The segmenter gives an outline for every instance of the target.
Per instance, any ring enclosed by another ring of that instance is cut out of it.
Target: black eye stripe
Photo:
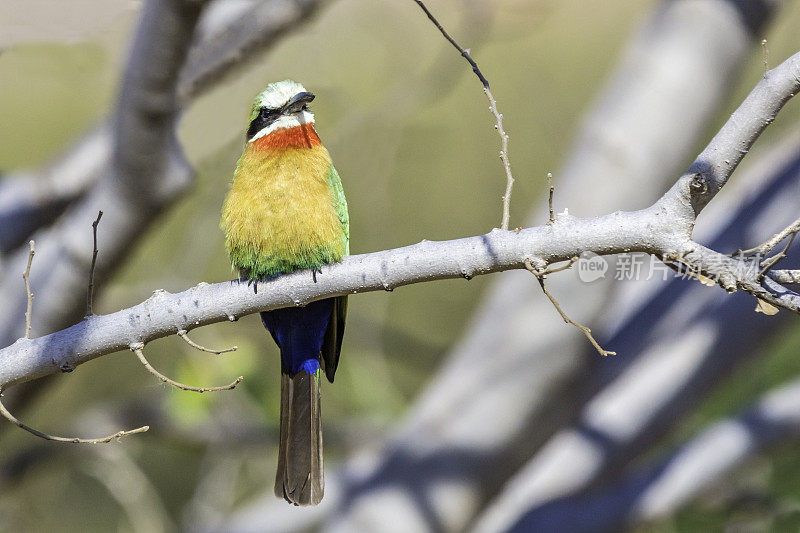
[[[259,113],[249,126],[246,137],[248,141],[260,131],[271,124],[281,116],[281,109],[271,109],[266,107],[261,109]]]

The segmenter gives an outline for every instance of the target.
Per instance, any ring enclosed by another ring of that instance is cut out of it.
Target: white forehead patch
[[[254,141],[271,133],[276,130],[296,127],[305,124],[314,124],[314,115],[308,111],[300,111],[302,112],[290,115],[283,115],[266,127],[256,133],[248,142],[252,143]]]
[[[257,98],[257,107],[267,107],[272,109],[276,109],[282,106],[288,102],[290,98],[301,92],[307,92],[303,85],[292,80],[286,80],[269,84],[266,89],[259,94]]]

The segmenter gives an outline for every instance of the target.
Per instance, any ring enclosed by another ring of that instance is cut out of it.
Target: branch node
[[[704,176],[699,173],[695,173],[692,177],[689,185],[693,192],[697,194],[704,194],[708,192],[708,187],[707,182]]]

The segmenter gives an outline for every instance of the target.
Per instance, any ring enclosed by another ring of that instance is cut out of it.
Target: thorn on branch
[[[186,385],[171,379],[162,374],[149,364],[143,353],[144,344],[140,343],[135,343],[130,345],[130,349],[134,352],[140,361],[147,370],[163,382],[170,385],[183,390],[201,393],[234,389],[244,378],[240,376],[230,384],[224,386],[210,387],[197,387]]]
[[[92,225],[93,233],[93,249],[91,265],[89,275],[89,280],[87,294],[87,316],[93,316],[93,311],[92,307],[93,305],[94,275],[98,252],[97,237],[97,228],[103,213],[101,209]]]
[[[25,338],[28,339],[30,338],[32,307],[34,296],[31,290],[30,283],[30,271],[33,258],[35,254],[35,243],[32,239],[29,243],[30,249],[26,269],[22,276],[25,284],[27,299],[27,305],[25,317]]]
[[[506,186],[502,201],[503,208],[501,222],[501,229],[508,230],[510,215],[510,202],[514,180],[512,175],[508,153],[508,144],[509,136],[503,128],[503,116],[498,110],[496,101],[491,92],[488,80],[483,75],[474,59],[470,56],[470,51],[461,47],[446,31],[421,0],[414,0],[449,43],[457,50],[471,66],[473,71],[482,84],[484,92],[489,102],[489,108],[496,121],[494,126],[501,140],[500,158],[503,164],[506,177]]]
[[[229,348],[218,350],[210,349],[198,344],[191,340],[188,336],[188,332],[182,329],[177,332],[177,335],[181,337],[184,341],[192,347],[200,351],[211,353],[218,355],[225,353],[236,351],[239,347],[235,345]]]
[[[130,430],[122,430],[105,437],[94,439],[85,439],[73,437],[63,437],[55,436],[42,432],[24,424],[10,413],[0,400],[0,414],[7,420],[24,430],[34,435],[43,439],[57,442],[81,444],[101,444],[110,442],[113,440],[117,440],[129,435],[145,432],[149,430],[149,426],[144,426]]]
[[[535,266],[529,258],[524,261],[525,268],[536,277],[544,294],[555,308],[565,323],[571,324],[578,329],[584,334],[601,356],[616,355],[616,352],[606,350],[602,348],[592,334],[590,328],[582,325],[574,321],[567,316],[561,308],[558,302],[547,289],[545,285],[545,279],[548,274],[562,271],[571,267],[579,258],[573,257],[567,265],[553,269],[549,267],[545,268]]]

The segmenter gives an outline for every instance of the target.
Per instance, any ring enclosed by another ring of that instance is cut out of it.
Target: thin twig
[[[500,158],[503,164],[506,177],[506,185],[505,192],[502,198],[503,207],[501,223],[501,229],[507,230],[509,226],[510,214],[510,202],[514,180],[512,175],[508,153],[508,143],[509,137],[503,128],[503,115],[498,111],[495,100],[488,86],[484,86],[484,91],[490,104],[489,108],[496,120],[495,128],[500,136],[501,142]]]
[[[758,279],[762,279],[778,262],[787,257],[787,252],[796,237],[797,233],[793,233],[787,241],[787,242],[783,249],[778,253],[764,260],[762,264],[763,269],[759,272]]]
[[[539,283],[542,290],[560,315],[564,322],[572,325],[582,331],[601,356],[616,355],[616,352],[606,350],[601,347],[592,334],[590,328],[582,325],[574,321],[567,316],[561,308],[558,302],[545,287],[545,279],[547,274],[564,270],[572,266],[578,258],[572,258],[568,265],[554,269],[542,269],[535,267],[530,259],[526,259],[524,263],[526,269],[534,275]]]
[[[788,236],[797,234],[800,230],[800,217],[781,231],[777,233],[760,245],[750,249],[738,251],[736,255],[740,255],[759,254],[763,256],[767,255],[770,252],[783,240]]]
[[[458,50],[465,60],[467,60],[471,66],[473,71],[480,81],[484,88],[489,89],[489,81],[484,77],[477,64],[471,56],[468,50],[463,49],[446,31],[421,0],[414,0],[445,38],[450,42],[452,46]]]
[[[34,435],[43,439],[57,442],[83,444],[98,444],[107,443],[113,440],[117,440],[125,436],[145,432],[149,430],[149,426],[144,426],[131,430],[123,430],[103,438],[91,439],[86,439],[71,437],[60,437],[47,434],[28,426],[20,421],[10,413],[0,400],[0,415],[24,430]]]
[[[93,311],[92,307],[93,303],[94,275],[98,252],[97,237],[97,228],[103,214],[103,210],[100,210],[95,221],[92,223],[93,235],[93,253],[89,276],[89,281],[87,295],[87,316],[93,316]]]
[[[501,229],[508,230],[510,215],[510,202],[514,180],[511,170],[510,161],[508,155],[508,143],[509,137],[503,127],[503,115],[498,110],[496,101],[491,92],[488,81],[483,75],[474,59],[470,55],[469,50],[462,48],[446,31],[421,0],[414,0],[440,32],[471,66],[473,71],[482,84],[484,92],[489,102],[489,109],[496,119],[495,127],[501,140],[500,158],[503,164],[506,177],[506,187],[502,199],[503,209],[501,223]]]
[[[140,361],[150,373],[154,375],[163,382],[173,386],[182,390],[191,391],[200,393],[221,391],[234,389],[244,378],[240,376],[234,381],[228,385],[215,387],[195,387],[183,384],[173,380],[162,374],[152,367],[143,354],[144,345],[140,343],[130,345],[130,349],[136,354]]]
[[[236,351],[239,347],[235,345],[229,348],[218,350],[210,349],[196,343],[189,338],[186,330],[181,329],[176,333],[188,344],[198,350],[219,355],[225,353]]]
[[[30,338],[32,307],[32,305],[34,296],[30,287],[30,271],[33,258],[35,254],[35,243],[32,239],[29,243],[30,249],[26,270],[23,274],[23,278],[25,285],[27,297],[27,307],[25,317],[26,322],[25,327],[25,337],[26,339]]]
[[[767,39],[763,39],[761,42],[762,51],[763,55],[762,59],[764,67],[764,78],[769,70],[768,61],[768,54]]]
[[[548,172],[547,174],[547,178],[549,190],[549,197],[548,201],[549,213],[549,220],[548,224],[552,224],[555,223],[554,209],[553,205],[554,191],[554,186],[552,177],[552,173]]]

